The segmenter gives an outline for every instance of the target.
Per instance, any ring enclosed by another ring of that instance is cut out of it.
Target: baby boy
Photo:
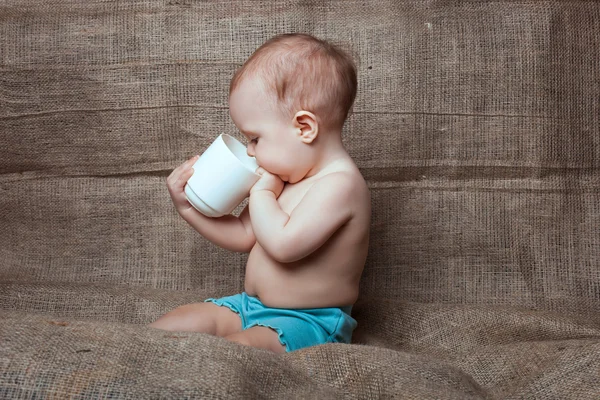
[[[341,135],[343,125],[355,98],[357,85],[356,68],[351,56],[335,45],[306,34],[283,34],[272,38],[256,50],[232,78],[229,94],[230,115],[235,125],[248,140],[247,153],[256,159],[261,177],[251,189],[248,204],[238,217],[231,215],[210,219],[196,211],[186,200],[183,189],[193,172],[194,157],[175,169],[166,180],[170,195],[180,216],[212,243],[232,251],[249,253],[246,268],[244,291],[238,294],[181,306],[162,316],[148,326],[171,331],[198,331],[220,336],[239,343],[280,353],[331,342],[350,343],[352,332],[358,323],[349,315],[358,295],[360,279],[367,255],[371,212],[370,192],[359,170],[343,146]]]

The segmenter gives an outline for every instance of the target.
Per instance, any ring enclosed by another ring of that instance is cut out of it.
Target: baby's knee
[[[155,321],[146,326],[169,331],[190,331],[206,333],[215,335],[216,331],[216,325],[215,316],[203,309],[203,304],[186,304],[175,309],[163,315]]]

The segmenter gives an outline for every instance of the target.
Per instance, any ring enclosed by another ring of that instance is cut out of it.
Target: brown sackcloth
[[[600,2],[591,1],[365,1],[27,0],[0,0],[0,399],[184,398],[361,399],[600,399]],[[201,333],[163,331],[145,326],[176,306],[242,291],[246,254],[232,253],[210,244],[177,215],[168,195],[165,178],[183,161],[203,151],[220,132],[240,137],[228,115],[228,84],[233,73],[256,48],[275,34],[301,31],[345,45],[357,56],[359,88],[354,109],[343,130],[344,143],[370,185],[373,209],[369,255],[353,315],[359,323],[351,344],[328,344],[279,355]]]

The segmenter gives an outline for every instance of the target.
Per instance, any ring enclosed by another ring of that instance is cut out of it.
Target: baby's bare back
[[[358,297],[359,283],[367,255],[369,240],[370,216],[371,209],[369,189],[358,169],[352,164],[333,172],[342,172],[351,176],[355,186],[355,190],[352,202],[352,218],[339,229],[319,248],[307,257],[291,263],[281,263],[270,257],[257,241],[249,255],[246,268],[245,290],[249,295],[258,296],[262,303],[270,307],[287,308],[311,308],[345,306],[354,304]],[[323,177],[314,176],[294,184],[287,184],[278,199],[279,205],[289,216],[314,183]]]

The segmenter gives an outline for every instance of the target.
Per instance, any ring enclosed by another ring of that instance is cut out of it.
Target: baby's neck
[[[328,139],[318,143],[319,147],[314,149],[317,153],[316,161],[314,165],[305,176],[304,179],[325,173],[336,168],[341,164],[347,163],[350,157],[343,145],[340,133],[328,133],[320,137]]]

